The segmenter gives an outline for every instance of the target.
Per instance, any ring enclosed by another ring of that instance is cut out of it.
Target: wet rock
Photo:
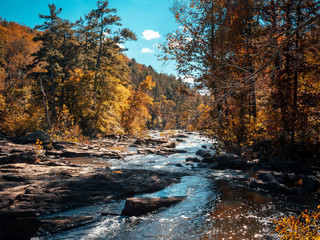
[[[270,158],[269,162],[268,160],[268,165],[270,166],[270,170],[277,171],[279,171],[289,173],[308,174],[314,174],[312,170],[308,168],[297,162],[288,161],[276,158]]]
[[[186,157],[186,162],[193,162],[197,163],[201,162],[199,158],[195,157],[188,157],[187,159]]]
[[[153,149],[147,148],[149,149],[143,149],[139,148],[138,150],[137,148],[137,153],[140,154],[155,154],[159,151],[157,149]]]
[[[289,191],[287,187],[283,184],[280,183],[276,178],[272,172],[261,172],[258,174],[258,178],[251,181],[249,185],[250,188],[258,190],[266,191],[270,193],[287,194],[289,193]]]
[[[136,145],[159,145],[163,144],[168,143],[168,140],[154,139],[138,139],[133,143]]]
[[[177,167],[183,167],[183,165],[179,163],[179,164],[174,165]]]
[[[179,134],[174,137],[179,138],[188,138],[190,137],[184,134]]]
[[[320,181],[318,177],[311,175],[307,176],[305,176],[301,179],[303,179],[303,186],[305,186],[305,187],[308,191],[309,192],[311,193],[316,192],[320,189]]]
[[[92,223],[96,221],[97,220],[90,216],[57,216],[57,217],[45,219],[41,219],[41,225],[39,229],[39,231],[37,235],[41,236],[49,234],[54,234],[59,232],[73,229]]]
[[[205,149],[207,149],[207,146],[205,145],[200,146]]]
[[[63,149],[62,154],[61,152],[61,156],[66,157],[86,157],[91,156],[91,152],[85,150],[75,149]]]
[[[170,141],[172,142],[165,143],[160,145],[161,148],[175,148],[176,146],[176,142],[174,141]]]
[[[19,181],[2,181],[0,184],[0,209],[33,209],[38,213],[48,213],[66,210],[106,201],[111,198],[123,198],[142,193],[159,191],[170,185],[180,182],[180,178],[185,174],[181,173],[171,173],[163,171],[135,170],[125,170],[121,169],[117,170],[104,169],[86,166],[87,167],[61,165],[52,167],[44,165],[33,165],[21,164],[24,168],[19,170],[18,176],[25,178],[25,182]],[[4,174],[5,176],[10,174]],[[11,179],[15,180],[21,179]]]
[[[219,166],[224,168],[235,169],[241,170],[248,166],[246,160],[243,159],[237,155],[233,154],[223,154],[215,158],[215,162],[218,163]]]
[[[184,196],[180,196],[176,197],[161,197],[139,198],[127,198],[126,201],[124,209],[122,211],[121,215],[130,216],[140,216],[147,213],[157,210],[164,207],[168,207],[178,203],[182,201],[187,197]]]
[[[211,158],[213,156],[211,152],[207,150],[201,149],[197,151],[196,154],[196,155],[200,156],[204,158]]]
[[[187,151],[178,149],[174,149],[166,148],[167,149],[162,149],[156,152],[157,155],[166,156],[167,156],[178,153],[187,153]]]
[[[215,158],[211,157],[209,157],[202,159],[202,162],[205,163],[214,163],[215,162]]]
[[[40,221],[37,217],[35,212],[33,211],[16,210],[14,211],[6,210],[8,211],[0,211],[0,239],[13,240],[25,240],[29,239],[34,236],[38,229],[40,225]]]

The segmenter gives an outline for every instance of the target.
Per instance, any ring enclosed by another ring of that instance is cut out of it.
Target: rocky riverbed
[[[116,169],[114,165],[125,166],[122,162],[132,155],[143,158],[143,154],[158,156],[165,159],[172,154],[186,153],[189,147],[182,149],[177,146],[188,138],[188,133],[178,134],[169,140],[161,138],[133,139],[117,136],[109,136],[109,138],[92,140],[88,143],[50,142],[42,131],[30,134],[18,143],[4,139],[0,140],[0,239],[29,239],[33,236],[44,236],[92,223],[98,220],[94,216],[82,215],[67,217],[60,216],[46,217],[48,213],[55,213],[99,203],[107,203],[116,199],[125,199],[141,194],[159,191],[179,182],[185,176],[201,169],[208,169],[207,174],[211,171],[214,182],[219,182],[220,172],[225,171],[228,176],[228,170],[244,173],[246,177],[234,180],[227,180],[222,184],[236,190],[246,189],[242,192],[255,192],[268,195],[284,195],[291,198],[302,198],[306,196],[311,196],[315,199],[319,199],[320,182],[318,169],[307,167],[301,163],[291,162],[273,158],[267,160],[255,159],[246,160],[239,155],[225,153],[215,154],[215,144],[205,144],[197,151],[177,163],[164,163],[168,166],[173,166],[176,171],[163,171],[152,169],[135,169],[123,167]],[[38,152],[33,145],[37,139],[42,140],[44,149]],[[155,202],[163,202],[160,198],[149,198],[147,202],[151,204],[153,211]],[[113,168],[109,164],[108,159],[113,159]],[[141,200],[137,199],[138,204],[143,203],[146,199]],[[143,159],[142,164],[148,161]],[[224,194],[222,190],[221,200]],[[184,195],[179,199],[185,199]],[[113,214],[107,212],[102,214]]]
[[[24,144],[18,144],[4,139],[0,140],[0,239],[29,239],[37,232],[52,233],[81,225],[93,221],[91,217],[83,216],[72,218],[52,218],[39,220],[38,216],[48,213],[63,211],[96,203],[109,201],[115,199],[122,199],[139,194],[158,191],[179,181],[184,174],[179,174],[162,171],[123,169],[110,169],[106,161],[99,162],[99,158],[114,158],[120,161],[126,156],[135,154],[129,151],[129,144],[139,146],[138,151],[150,151],[165,155],[175,152],[175,143],[164,140],[149,140],[121,139],[117,137],[102,140],[94,140],[89,143],[74,144],[67,142],[53,142],[49,149],[44,139],[44,150],[40,153],[36,151],[32,143]]]

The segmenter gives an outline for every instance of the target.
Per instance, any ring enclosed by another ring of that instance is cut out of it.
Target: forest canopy
[[[205,103],[205,98],[178,79],[171,75],[157,73],[151,66],[147,67],[125,56],[125,50],[120,46],[127,41],[136,40],[136,35],[130,30],[122,26],[121,19],[117,14],[117,10],[109,7],[108,1],[98,1],[96,8],[73,23],[59,16],[63,10],[52,4],[48,5],[50,11],[47,15],[40,13],[41,24],[32,29],[14,22],[0,21],[0,133],[5,136],[17,138],[35,130],[49,130],[55,137],[59,137],[58,131],[65,129],[62,135],[66,135],[66,125],[70,126],[76,132],[91,136],[102,136],[110,134],[129,134],[138,135],[150,128],[166,129],[182,127],[191,118],[190,112],[197,111],[197,106]],[[191,94],[186,98],[183,91],[187,91]]]
[[[320,58],[320,3],[316,0],[293,0],[288,1],[266,0],[261,1],[243,0],[228,1],[224,0],[215,1],[211,0],[174,0],[171,10],[179,26],[177,30],[167,35],[167,42],[162,45],[163,60],[176,60],[180,74],[195,76],[199,86],[207,88],[215,100],[210,104],[211,116],[211,125],[207,127],[219,138],[226,142],[240,144],[251,144],[263,141],[268,141],[274,144],[314,146],[320,144]]]

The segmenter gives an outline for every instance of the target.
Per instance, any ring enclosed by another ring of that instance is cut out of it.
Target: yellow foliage
[[[58,117],[57,123],[53,125],[51,130],[49,130],[49,133],[52,141],[68,141],[77,143],[78,142],[83,142],[85,139],[80,128],[77,124],[74,123],[74,119],[72,114],[70,114],[68,108],[64,105]]]
[[[288,240],[320,240],[320,225],[319,221],[320,215],[320,204],[316,211],[309,212],[306,210],[296,217],[295,216],[285,217],[278,220],[273,220],[276,225],[275,231],[280,235],[281,239]]]
[[[39,139],[36,140],[38,141],[34,144],[33,145],[33,146],[35,150],[37,155],[39,155],[43,153],[43,148],[42,141]]]
[[[147,130],[146,123],[151,120],[151,116],[149,110],[149,106],[153,104],[153,99],[145,92],[140,88],[135,91],[131,91],[131,95],[129,98],[130,105],[124,112],[122,118],[122,125],[126,133],[134,135],[139,135],[143,134]],[[151,76],[147,76],[146,80],[142,83],[143,89],[151,89],[154,85]]]
[[[144,80],[141,84],[140,82],[140,86],[141,86],[143,90],[150,90],[157,85],[156,84],[153,80],[152,82],[152,76],[148,75],[145,80],[145,82]]]

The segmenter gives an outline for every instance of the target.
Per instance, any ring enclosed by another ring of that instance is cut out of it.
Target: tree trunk
[[[43,96],[43,100],[45,109],[45,113],[49,128],[51,128],[51,124],[49,112],[47,102],[47,97],[43,87],[42,78],[39,79],[41,91]]]

